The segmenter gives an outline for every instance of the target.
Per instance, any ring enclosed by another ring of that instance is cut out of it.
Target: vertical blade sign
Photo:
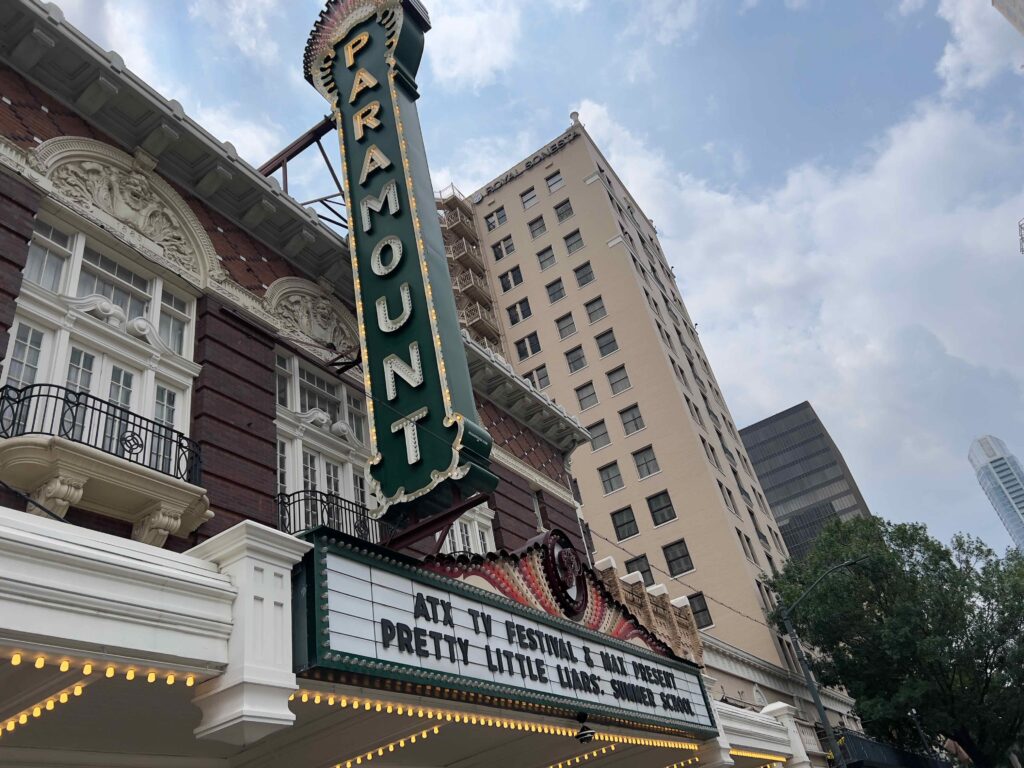
[[[478,420],[415,103],[418,96],[414,79],[422,54],[424,33],[430,26],[418,0],[330,0],[314,27],[305,51],[305,76],[331,104],[339,135],[349,219],[349,239],[370,421],[372,483],[387,509],[385,518],[401,527],[447,510],[456,499],[492,490],[498,481],[489,470],[490,437]]]

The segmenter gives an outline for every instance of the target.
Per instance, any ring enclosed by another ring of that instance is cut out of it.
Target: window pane
[[[567,219],[573,215],[573,210],[570,202],[568,199],[555,206],[555,211],[558,221],[561,222]]]
[[[546,232],[546,227],[542,216],[530,221],[528,225],[531,237],[535,238],[540,236]]]
[[[554,265],[556,260],[552,247],[548,247],[537,254],[538,261],[542,271]]]
[[[591,282],[595,279],[595,275],[589,261],[573,270],[579,287],[583,287]]]
[[[591,425],[587,429],[591,435],[591,446],[594,451],[605,446],[611,442],[610,437],[605,423],[603,420]]]
[[[624,429],[627,435],[632,434],[640,430],[646,428],[639,406],[634,404],[620,412],[620,417],[622,421]]]
[[[562,280],[560,278],[546,286],[549,299],[552,303],[565,297],[566,294]]]
[[[565,338],[575,333],[576,333],[576,328],[571,312],[557,319],[556,324],[560,337]]]
[[[520,194],[522,204],[524,209],[529,208],[537,202],[537,195],[534,187],[532,187]]]
[[[623,487],[624,485],[617,462],[613,462],[603,467],[598,470],[605,494],[610,493]]]
[[[627,572],[636,572],[641,574],[643,578],[643,582],[645,586],[649,587],[654,584],[654,579],[646,555],[642,555],[626,561],[625,568]]]
[[[655,525],[659,525],[674,519],[676,515],[669,493],[667,491],[663,491],[647,498],[648,507],[653,521]]]
[[[33,328],[23,323],[19,323],[14,347],[8,367],[8,384],[15,387],[27,386],[35,383],[38,372],[43,336],[42,331]]]
[[[588,316],[589,321],[592,323],[597,321],[608,315],[602,298],[600,296],[586,303],[585,306]]]
[[[682,539],[664,546],[663,550],[669,573],[674,576],[693,570],[693,564],[685,540]]]
[[[661,471],[660,470],[653,448],[648,446],[632,454],[637,470],[639,477],[644,478]]]
[[[595,388],[592,382],[588,383],[580,387],[575,390],[579,405],[581,409],[585,409],[597,404],[598,400]]]
[[[571,254],[584,246],[584,243],[581,234],[579,230],[575,230],[564,238],[567,251]]]
[[[545,179],[549,192],[552,192],[564,186],[564,181],[560,172],[561,171],[556,171]]]
[[[613,330],[608,330],[595,337],[599,352],[602,357],[606,356],[614,352],[619,348]]]
[[[691,610],[698,628],[705,628],[712,625],[713,621],[703,593],[696,593],[688,596],[688,598]]]
[[[621,366],[607,373],[609,384],[613,394],[617,394],[630,388],[631,384],[625,366]]]
[[[611,516],[617,539],[622,540],[638,534],[639,530],[631,508],[627,507],[612,513]]]
[[[570,372],[575,372],[585,367],[586,367],[586,361],[582,346],[578,346],[565,353],[566,359]]]

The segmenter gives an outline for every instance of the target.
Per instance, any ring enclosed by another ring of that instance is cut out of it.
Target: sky
[[[966,456],[972,438],[993,433],[1024,457],[1024,263],[1016,225],[1024,216],[1024,39],[984,0],[425,0],[433,22],[419,76],[421,120],[436,188],[452,182],[469,193],[566,129],[574,109],[654,224],[738,427],[809,399],[844,454],[873,513],[892,520],[924,522],[944,542],[960,531],[976,535],[1000,552],[1011,543],[974,477]],[[117,50],[127,66],[257,166],[326,114],[326,103],[301,77],[302,50],[322,0],[62,0],[67,19],[107,49]],[[294,189],[316,187],[315,165],[296,165],[291,174]]]

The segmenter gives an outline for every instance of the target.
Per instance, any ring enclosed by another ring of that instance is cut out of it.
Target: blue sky
[[[973,437],[992,432],[1024,456],[1024,256],[1018,251],[1017,224],[1024,211],[1024,40],[986,0],[426,0],[434,21],[419,79],[421,116],[436,186],[452,181],[468,192],[563,130],[574,108],[661,232],[662,241],[738,426],[809,399],[843,451],[873,512],[894,520],[922,520],[942,540],[966,530],[1001,550],[1010,542],[975,481],[965,454]],[[130,67],[256,166],[325,114],[325,104],[301,76],[301,53],[321,0],[63,0],[68,21],[123,57]],[[293,170],[293,184],[313,185],[313,166]]]

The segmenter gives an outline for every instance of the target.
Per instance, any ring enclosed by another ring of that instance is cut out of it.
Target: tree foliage
[[[857,701],[857,711],[869,734],[912,748],[920,744],[907,713],[915,708],[925,731],[932,735],[940,734],[957,740],[979,768],[1005,764],[1008,748],[1021,742],[1024,729],[1024,558],[1014,549],[1001,559],[978,539],[957,535],[949,548],[928,535],[923,525],[893,524],[874,518],[833,524],[823,531],[813,551],[803,561],[791,563],[771,584],[786,604],[792,604],[821,573],[836,564],[867,555],[867,560],[831,574],[800,603],[792,618],[802,642],[816,649],[815,671],[823,685],[844,686]]]

